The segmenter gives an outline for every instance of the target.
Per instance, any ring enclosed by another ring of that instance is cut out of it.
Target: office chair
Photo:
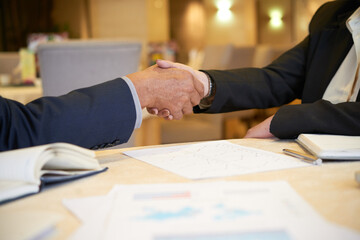
[[[57,96],[62,95],[79,88],[87,87],[123,76],[138,71],[140,62],[141,48],[141,43],[137,42],[111,41],[67,41],[69,42],[51,43],[40,44],[37,51],[39,60],[40,74],[42,81],[43,92],[44,96]],[[115,147],[130,147],[135,145],[134,133],[127,143]]]
[[[120,77],[138,70],[140,60],[141,44],[137,42],[111,41],[67,41],[69,42],[51,43],[40,44],[38,48],[38,54],[40,70],[40,76],[42,80],[43,92],[44,96],[57,96],[65,94],[75,89],[91,86],[97,84]]]

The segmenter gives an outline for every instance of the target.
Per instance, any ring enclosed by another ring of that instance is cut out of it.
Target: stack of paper
[[[285,182],[213,182],[209,183],[163,184],[133,185],[116,185],[108,195],[80,199],[66,200],[62,201],[74,214],[82,220],[83,224],[71,237],[71,239],[106,239],[181,240],[256,239],[279,239],[283,240],[294,239],[359,239],[360,235],[355,232],[327,222],[321,217]]]

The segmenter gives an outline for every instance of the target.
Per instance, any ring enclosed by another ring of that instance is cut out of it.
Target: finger
[[[199,105],[202,98],[198,93],[196,90],[195,92],[190,95],[190,99],[191,103],[192,106],[196,106]]]
[[[192,73],[193,73],[193,69],[190,67],[186,65],[165,60],[158,59],[156,63],[157,63],[157,65],[161,68],[176,68],[188,71]]]
[[[158,109],[156,108],[147,108],[147,110],[150,114],[155,115],[159,114],[158,113]]]
[[[182,119],[183,116],[182,111],[182,110],[178,111],[173,112],[172,110],[172,114],[170,115],[172,115],[174,120],[178,120]]]
[[[185,114],[189,114],[193,113],[193,108],[191,103],[189,102],[188,104],[184,105],[183,110],[182,108],[182,112],[185,116]]]
[[[192,91],[189,96],[190,100],[190,101],[193,107],[194,106],[199,105],[200,102],[203,97],[200,93],[199,95],[199,93],[195,86],[194,87],[193,93]]]
[[[163,118],[166,120],[173,120],[173,116],[171,115],[168,116]]]
[[[175,67],[172,63],[172,62],[159,59],[156,61],[156,64],[161,68],[168,68]]]
[[[160,117],[164,117],[162,118],[167,117],[170,115],[170,111],[167,109],[163,109],[159,111],[158,116]]]

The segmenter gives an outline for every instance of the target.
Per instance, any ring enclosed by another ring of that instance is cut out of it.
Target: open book
[[[321,159],[336,160],[360,160],[360,136],[348,136],[338,135],[316,134],[300,134],[297,140],[298,143],[314,155]]]
[[[0,153],[0,203],[4,202],[27,195],[39,192],[42,184],[60,182],[90,175],[106,170],[100,167],[93,151],[70,144],[66,143],[54,143],[45,145],[9,151]]]

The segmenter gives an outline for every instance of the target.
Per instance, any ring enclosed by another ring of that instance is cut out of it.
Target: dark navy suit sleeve
[[[126,82],[120,78],[97,85],[73,91],[65,95],[58,97],[43,97],[24,105],[18,102],[0,97],[0,151],[39,145],[55,142],[65,142],[74,144],[88,148],[99,148],[106,147],[126,142],[133,131],[136,119],[136,113],[135,106],[131,92]]]

